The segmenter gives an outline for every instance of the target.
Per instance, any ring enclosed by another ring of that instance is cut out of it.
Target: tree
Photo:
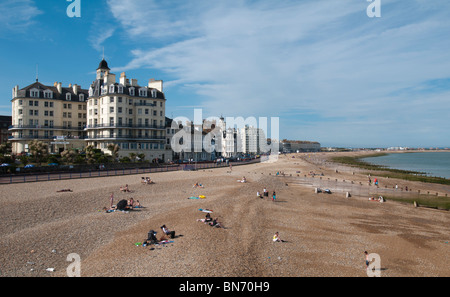
[[[112,144],[109,144],[107,148],[111,151],[111,154],[114,160],[118,160],[117,159],[119,155],[119,151],[120,149],[119,145],[115,144],[116,145]]]
[[[96,162],[95,155],[95,150],[93,146],[91,145],[89,145],[85,147],[84,150],[86,154],[86,162],[89,164],[94,164]]]
[[[72,149],[73,150],[66,150],[61,153],[61,157],[63,162],[66,163],[73,164],[78,156],[78,155],[77,151]]]
[[[48,157],[48,145],[41,141],[34,139],[36,140],[32,140],[29,144],[29,150],[34,162],[41,164],[42,161],[47,159]]]

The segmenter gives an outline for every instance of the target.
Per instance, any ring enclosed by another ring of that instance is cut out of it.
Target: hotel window
[[[18,99],[18,105],[21,106],[22,106],[23,102],[24,101],[20,99],[19,101]]]
[[[110,113],[114,113],[114,107],[110,107]]]
[[[53,93],[52,92],[47,90],[48,91],[44,91],[44,98],[52,98],[53,96],[52,95]]]
[[[31,100],[29,102],[29,106],[33,106],[33,102],[35,101]]]
[[[121,93],[122,95],[123,91],[123,86],[119,85],[118,88],[118,93]],[[121,98],[120,96],[119,98]]]
[[[157,93],[156,89],[152,89],[151,92],[151,96],[152,98],[156,98],[157,94]]]
[[[48,116],[48,111],[46,109],[44,112],[44,116]]]
[[[129,92],[131,96],[134,96],[135,94],[135,90],[133,87],[129,89]]]
[[[114,85],[110,85],[109,89],[109,93],[114,93]]]
[[[146,97],[147,95],[147,90],[142,88],[143,89],[139,89],[139,96],[142,97]]]
[[[66,100],[71,101],[71,94],[70,93],[66,93]]]
[[[149,113],[149,109],[145,109],[145,114],[148,115]]]
[[[85,100],[85,95],[84,94],[80,94],[79,97],[80,101],[84,102]]]
[[[46,101],[44,103],[44,107],[48,107],[49,103],[50,102]]]
[[[67,112],[63,112],[63,118],[67,118]]]
[[[118,102],[121,103],[122,103],[122,97],[118,97]]]
[[[122,113],[122,107],[118,107],[118,113]]]
[[[114,97],[110,97],[110,103],[114,103]]]
[[[49,107],[53,108],[51,107],[53,107],[53,102],[49,102]]]
[[[23,114],[22,111],[23,113],[22,109],[18,109],[18,114],[21,115]]]
[[[31,90],[30,92],[30,96],[33,97],[39,97],[39,91],[37,90]]]
[[[50,117],[53,117],[54,113],[53,111],[50,111],[49,114]]]
[[[68,118],[72,118],[72,113],[70,112],[68,112]]]
[[[34,113],[35,116],[38,116],[39,115],[38,110],[35,110]]]

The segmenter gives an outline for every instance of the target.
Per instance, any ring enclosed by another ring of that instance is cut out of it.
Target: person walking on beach
[[[369,266],[369,255],[367,251],[364,251],[365,259],[365,264],[367,270]]]
[[[274,203],[276,199],[276,195],[275,191],[273,193],[272,200]]]

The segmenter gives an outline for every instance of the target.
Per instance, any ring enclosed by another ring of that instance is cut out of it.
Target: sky
[[[151,78],[163,80],[166,99],[166,116],[194,118],[194,109],[201,109],[203,117],[215,116],[253,118],[279,118],[279,138],[284,139],[318,141],[322,146],[351,147],[450,147],[450,0],[373,0],[379,3],[363,0],[218,0],[214,1],[196,0],[78,0],[80,17],[70,17],[67,13],[68,6],[77,4],[71,0],[0,0],[0,115],[11,115],[11,90],[17,84],[21,89],[35,82],[37,71],[40,83],[51,85],[57,80],[65,86],[76,83],[86,90],[95,78],[95,71],[103,55],[117,79],[122,71],[130,78],[137,78],[140,85],[146,85]],[[368,17],[368,6],[371,12],[380,12],[379,17]]]

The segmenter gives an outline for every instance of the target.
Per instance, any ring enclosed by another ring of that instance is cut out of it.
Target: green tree
[[[32,140],[29,144],[29,150],[33,160],[40,165],[42,161],[46,160],[48,157],[48,145],[41,141],[34,139],[36,140]]]
[[[111,153],[111,157],[112,156],[114,160],[117,160],[119,155],[119,151],[120,149],[119,145],[115,144],[110,144],[108,145],[108,149]]]
[[[75,161],[79,155],[77,151],[72,149],[70,150],[66,150],[61,153],[61,158],[64,163],[71,164],[75,163]]]

